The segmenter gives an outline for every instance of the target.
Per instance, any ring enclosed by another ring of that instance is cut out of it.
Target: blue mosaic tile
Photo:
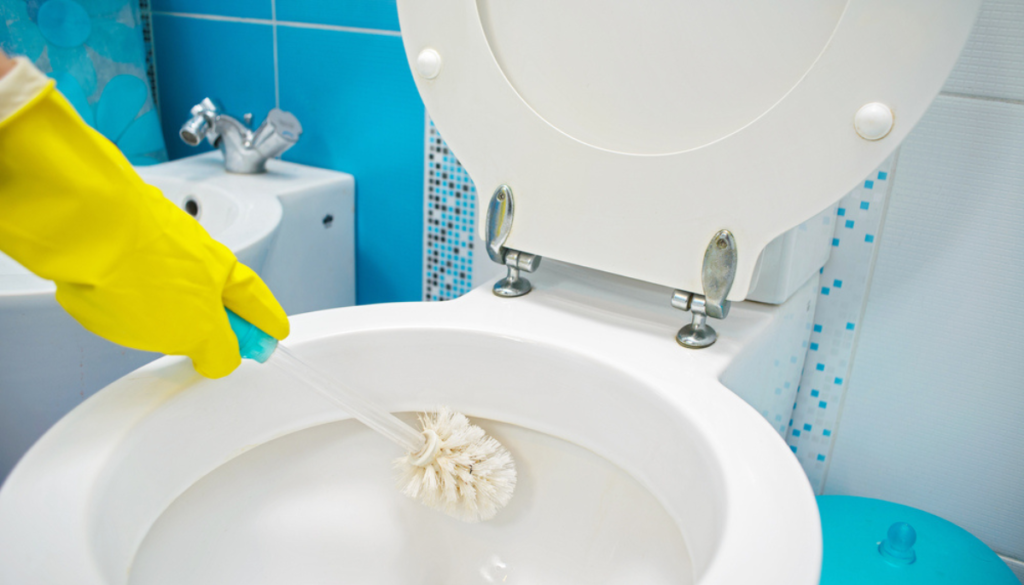
[[[474,230],[476,214],[476,188],[469,176],[431,122],[427,133],[425,195],[425,258],[423,292],[424,300],[431,301],[450,300],[468,292],[473,286]]]

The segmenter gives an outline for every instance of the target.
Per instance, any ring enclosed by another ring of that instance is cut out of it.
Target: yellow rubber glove
[[[57,300],[83,327],[113,342],[136,349],[190,357],[197,371],[206,377],[223,377],[240,364],[238,343],[229,325],[225,307],[279,340],[290,333],[287,315],[258,275],[237,260],[229,249],[212,239],[200,224],[161,195],[159,190],[144,183],[117,147],[85,124],[72,107],[50,83],[14,113],[0,119],[0,249],[33,272],[57,284]]]

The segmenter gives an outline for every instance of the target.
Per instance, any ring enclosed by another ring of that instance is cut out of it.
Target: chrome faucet
[[[192,117],[181,127],[179,134],[183,141],[190,146],[198,146],[205,137],[213,147],[221,149],[224,157],[226,170],[233,173],[250,174],[265,172],[267,159],[278,156],[296,143],[301,135],[303,128],[295,116],[277,108],[270,110],[267,117],[255,131],[250,130],[251,114],[245,114],[243,123],[223,113],[216,103],[208,97],[191,109]]]

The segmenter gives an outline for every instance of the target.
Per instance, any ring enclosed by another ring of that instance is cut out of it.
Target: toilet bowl
[[[389,462],[400,453],[318,395],[302,389],[275,370],[247,362],[227,380],[204,380],[181,358],[163,358],[110,385],[64,418],[27,454],[0,491],[0,582],[151,583],[274,583],[289,582],[460,583],[517,582],[542,583],[816,583],[822,551],[817,511],[808,481],[776,430],[736,392],[754,397],[755,388],[723,386],[734,369],[756,369],[794,351],[806,337],[816,284],[813,279],[783,305],[740,303],[720,328],[723,340],[701,352],[683,352],[673,339],[680,316],[664,302],[668,289],[553,262],[535,278],[536,291],[512,304],[482,287],[455,301],[355,307],[297,316],[288,343],[305,360],[359,387],[371,389],[375,399],[395,412],[422,411],[445,403],[471,416],[501,440],[518,460],[520,483],[511,505],[490,522],[468,526],[404,498],[395,488]]]
[[[288,345],[308,361],[402,415],[447,405],[465,413],[500,440],[518,461],[519,483],[511,504],[489,522],[464,525],[398,495],[389,465],[398,451],[271,366],[247,363],[225,380],[204,380],[181,358],[163,358],[117,381],[75,409],[36,443],[0,490],[0,582],[71,582],[92,584],[223,583],[656,583],[810,585],[818,583],[822,546],[818,515],[808,480],[780,436],[787,428],[812,322],[820,268],[828,254],[835,201],[893,151],[939,90],[969,32],[977,1],[879,0],[731,4],[668,2],[635,5],[609,0],[490,2],[398,0],[403,42],[420,93],[437,127],[487,198],[474,203],[484,217],[476,247],[509,271],[454,302],[367,306],[308,313],[294,318]],[[455,219],[431,201],[427,210],[431,225]],[[432,161],[431,188],[446,189],[441,161]],[[432,237],[426,253],[449,252],[454,243]]]

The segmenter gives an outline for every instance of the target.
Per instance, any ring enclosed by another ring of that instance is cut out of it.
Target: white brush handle
[[[302,361],[279,343],[268,363],[275,365],[334,403],[373,430],[390,439],[409,453],[420,453],[426,444],[426,439],[422,433],[399,419],[386,410],[373,403],[357,391],[329,377]]]

